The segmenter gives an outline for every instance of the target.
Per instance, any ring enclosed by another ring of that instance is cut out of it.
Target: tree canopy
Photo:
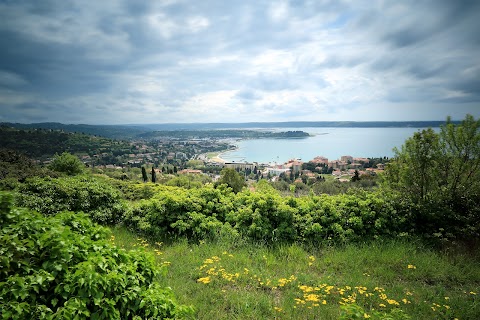
[[[49,167],[52,170],[65,173],[68,175],[75,175],[80,174],[85,170],[85,165],[81,162],[79,158],[67,152],[63,152],[63,153],[59,155],[57,153],[54,157]]]
[[[234,170],[236,169],[230,168],[224,168],[221,172],[221,176],[218,182],[220,184],[226,184],[230,187],[232,188],[233,192],[237,193],[240,192],[245,185],[245,183],[244,179],[241,174],[240,174]]]
[[[475,120],[473,116],[469,115],[459,124],[454,124],[449,117],[438,133],[432,129],[428,129],[417,132],[405,142],[401,149],[396,149],[394,158],[387,167],[386,174],[386,181],[388,185],[402,193],[405,198],[421,209],[418,216],[427,220],[417,224],[423,224],[427,227],[431,222],[438,226],[441,219],[446,226],[458,225],[469,230],[479,230],[480,214],[478,207],[480,196],[480,120]]]

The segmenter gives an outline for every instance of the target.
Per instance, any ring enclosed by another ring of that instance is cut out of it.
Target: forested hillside
[[[58,130],[42,129],[18,129],[2,126],[0,129],[0,148],[16,150],[33,158],[45,158],[50,157],[57,153],[68,152],[88,155],[92,156],[96,154],[107,153],[124,154],[130,152],[132,148],[130,144],[124,141],[115,140],[79,133],[71,133]]]

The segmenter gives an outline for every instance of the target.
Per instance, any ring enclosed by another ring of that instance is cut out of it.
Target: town
[[[0,129],[2,147],[18,150],[35,160],[38,164],[49,165],[54,155],[66,151],[78,157],[90,170],[105,174],[118,179],[141,180],[141,168],[152,170],[158,174],[193,175],[202,175],[203,180],[217,181],[223,168],[232,168],[243,175],[247,182],[266,179],[272,182],[301,183],[311,185],[326,179],[344,182],[355,180],[373,180],[377,174],[383,170],[389,158],[359,158],[346,155],[332,161],[321,155],[305,162],[298,159],[293,159],[284,163],[228,162],[221,158],[223,152],[237,148],[235,144],[238,139],[232,138],[232,134],[247,134],[243,131],[231,131],[226,139],[223,134],[218,137],[207,137],[200,135],[193,137],[191,132],[187,135],[181,132],[172,131],[169,136],[157,136],[153,138],[140,138],[125,140],[116,140],[96,135],[59,130],[34,128],[20,129],[3,125]]]

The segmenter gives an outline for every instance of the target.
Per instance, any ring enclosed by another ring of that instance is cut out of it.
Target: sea
[[[306,138],[284,139],[248,139],[235,141],[236,149],[222,153],[220,157],[228,162],[252,162],[278,164],[284,163],[292,159],[299,159],[305,162],[311,160],[317,156],[323,156],[331,160],[340,159],[341,156],[348,155],[355,157],[373,158],[394,156],[394,147],[400,148],[409,137],[425,128],[398,127],[366,128],[332,128],[307,127],[303,128],[270,128],[266,129],[258,128],[258,130],[279,131],[303,131],[308,133],[312,136]]]

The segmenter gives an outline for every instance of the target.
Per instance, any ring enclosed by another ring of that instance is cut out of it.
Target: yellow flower
[[[445,300],[449,300],[449,297],[446,296],[445,298],[444,296]]]
[[[199,282],[206,284],[210,283],[211,279],[210,281],[210,277],[207,276],[207,277],[200,278],[196,281]]]
[[[371,316],[366,313],[364,313],[364,318],[366,319],[371,318],[369,317]]]
[[[471,295],[476,295],[478,293],[471,291],[470,292]]]
[[[380,306],[378,307],[386,307],[386,305],[382,303],[378,305]]]
[[[276,307],[275,305],[274,310],[278,312],[282,312],[282,308]]]
[[[416,269],[416,266],[412,265],[409,264],[407,267],[409,269]]]
[[[356,288],[360,294],[362,294],[366,292],[367,290],[367,288],[365,287],[363,287],[359,286],[361,287],[356,287]]]
[[[322,302],[323,305],[326,305],[327,303],[326,299],[325,301],[324,299]]]
[[[319,296],[315,294],[309,294],[305,296],[304,295],[305,301],[307,301],[318,302],[319,300]]]
[[[398,305],[400,304],[395,300],[393,299],[388,299],[386,300],[389,304]]]

